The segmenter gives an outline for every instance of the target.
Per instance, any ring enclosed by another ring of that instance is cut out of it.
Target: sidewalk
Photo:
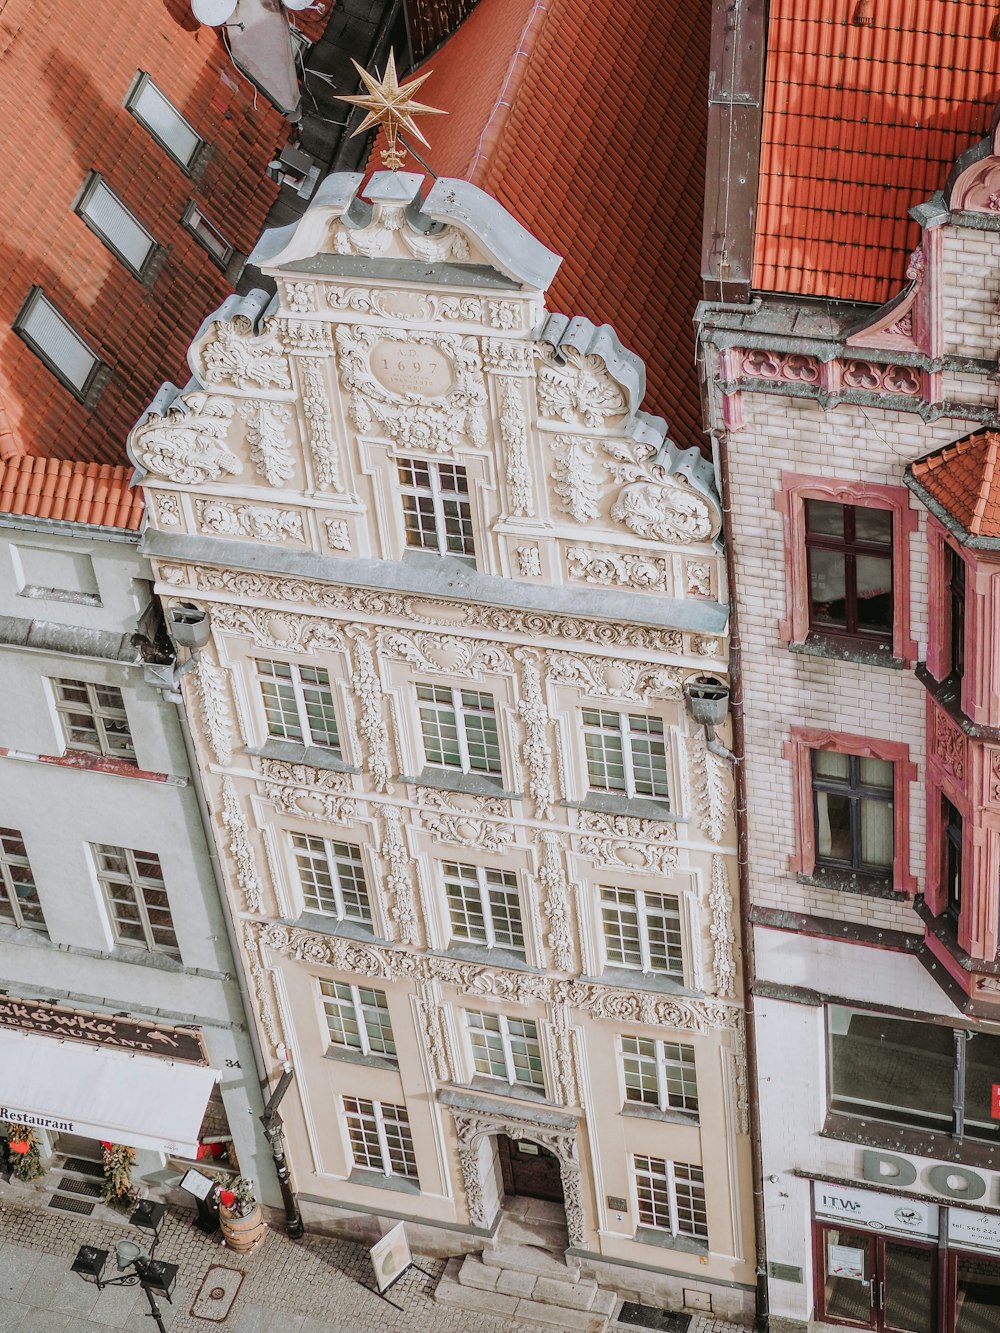
[[[191,1227],[188,1215],[170,1212],[157,1251],[157,1257],[180,1266],[172,1305],[159,1301],[165,1326],[173,1333],[206,1333],[214,1326],[235,1333],[536,1333],[535,1327],[516,1330],[509,1322],[434,1304],[432,1294],[444,1262],[419,1260],[433,1278],[411,1270],[390,1293],[403,1314],[360,1285],[371,1280],[367,1250],[345,1241],[309,1236],[296,1242],[273,1230],[256,1253],[241,1258]],[[119,1227],[20,1205],[0,1183],[0,1333],[89,1333],[97,1327],[156,1333],[144,1294],[137,1288],[109,1288],[100,1293],[69,1270],[81,1244],[110,1249],[120,1239],[140,1240],[142,1235],[123,1221]],[[687,1333],[745,1333],[731,1324],[695,1315]]]

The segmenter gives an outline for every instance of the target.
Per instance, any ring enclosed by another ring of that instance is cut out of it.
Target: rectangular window
[[[355,1049],[366,1055],[374,1054],[395,1057],[396,1051],[385,993],[368,987],[338,982],[320,981],[320,987],[330,1040],[333,1045]]]
[[[631,798],[644,797],[667,801],[669,797],[663,721],[658,718],[641,715],[629,715],[599,710],[583,710],[583,725],[590,790],[619,793]]]
[[[492,696],[481,692],[436,686],[418,685],[416,690],[420,717],[425,761],[428,766],[455,769],[465,772],[496,776],[501,774],[500,752],[494,701]]]
[[[894,765],[886,760],[815,748],[812,752],[812,777],[815,830],[816,864],[885,877],[891,876],[894,860]]]
[[[948,624],[950,651],[950,677],[960,681],[964,677],[965,655],[965,632],[966,592],[965,563],[961,555],[950,546],[946,546],[947,570],[946,579],[948,603]]]
[[[33,287],[14,322],[13,328],[57,377],[81,401],[86,401],[102,364],[98,356],[58,310],[39,287]]]
[[[944,882],[947,896],[946,903],[946,912],[957,922],[961,916],[963,869],[963,821],[961,813],[946,797],[942,796],[942,813],[943,835],[942,842]]]
[[[671,896],[652,894],[642,891],[603,886],[600,890],[605,950],[608,963],[644,972],[663,973],[679,979],[683,979],[682,939],[678,898]]]
[[[198,206],[193,201],[188,204],[182,217],[182,224],[222,268],[227,268],[234,254],[234,246],[227,242],[220,232],[208,219]]]
[[[45,922],[25,847],[21,834],[16,829],[0,828],[0,920],[12,923],[15,927],[46,931]]]
[[[306,909],[333,916],[339,920],[349,920],[366,924],[371,924],[370,906],[360,846],[299,834],[291,834],[291,841],[300,879]]]
[[[502,1014],[482,1013],[467,1011],[466,1020],[476,1073],[508,1083],[545,1088],[536,1024],[532,1021],[508,1017]]]
[[[256,672],[262,695],[268,731],[271,736],[331,749],[340,758],[340,744],[332,690],[329,675],[326,669],[272,661],[256,660]]]
[[[113,192],[97,171],[90,173],[76,208],[78,214],[125,266],[140,278],[157,248],[156,240]]]
[[[825,633],[834,633],[891,642],[893,626],[893,535],[892,512],[886,509],[847,505],[825,500],[809,499],[805,500],[805,523],[809,589],[810,629]]]
[[[457,465],[423,460],[401,460],[398,465],[407,546],[445,554],[474,556],[473,530],[466,468]]]
[[[364,1169],[373,1170],[388,1176],[398,1176],[417,1179],[417,1169],[406,1107],[373,1101],[343,1097],[343,1107],[355,1166]]]
[[[140,71],[124,104],[130,112],[177,163],[186,171],[190,170],[204,141],[147,74]]]
[[[443,863],[445,892],[450,916],[452,939],[482,945],[488,948],[500,947],[524,954],[524,940],[516,875],[510,872],[454,863]]]
[[[56,678],[53,682],[56,699],[56,707],[65,735],[67,749],[134,761],[136,756],[121,691],[118,687]]]
[[[147,852],[99,844],[92,847],[97,867],[98,877],[103,887],[110,911],[116,942],[142,945],[151,951],[180,956],[160,864],[157,855]]]
[[[635,1155],[632,1160],[637,1194],[639,1221],[641,1225],[668,1231],[672,1235],[683,1235],[707,1241],[708,1232],[703,1170],[699,1166]]]
[[[661,1110],[698,1111],[698,1100],[694,1048],[685,1044],[626,1036],[621,1036],[621,1051],[627,1102],[657,1107]]]

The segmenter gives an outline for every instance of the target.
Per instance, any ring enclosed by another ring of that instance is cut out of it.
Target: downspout
[[[712,436],[723,513],[725,540],[725,562],[730,608],[730,633],[729,666],[732,689],[730,703],[732,723],[739,904],[743,958],[743,975],[747,1080],[751,1150],[753,1208],[755,1233],[756,1307],[756,1329],[768,1330],[769,1313],[760,1111],[758,1097],[754,1001],[755,965],[750,893],[742,661],[738,608],[735,590],[738,586],[736,553],[732,532],[731,490],[727,438],[723,432]]]

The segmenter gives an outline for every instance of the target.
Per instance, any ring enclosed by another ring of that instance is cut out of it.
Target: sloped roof
[[[471,15],[426,65],[431,73],[418,97],[450,114],[422,123],[432,147],[420,152],[439,175],[466,178],[492,195],[548,247],[565,257],[548,296],[549,309],[612,325],[624,345],[645,359],[649,381],[645,409],[666,416],[674,439],[685,445],[701,438],[700,395],[695,371],[693,313],[699,298],[710,4],[669,0],[481,0]]]
[[[144,510],[141,490],[128,487],[133,469],[128,465],[102,465],[96,463],[17,455],[0,464],[0,513],[20,515],[138,531]]]
[[[3,59],[4,131],[0,138],[0,333],[0,386],[7,429],[0,429],[0,456],[15,452],[113,463],[124,457],[124,438],[163,379],[187,379],[186,349],[200,321],[233,290],[218,267],[180,221],[188,201],[195,200],[228,242],[247,252],[253,246],[278,187],[266,178],[266,166],[287,135],[288,125],[233,67],[216,31],[196,24],[187,0],[96,0],[39,7],[38,0],[8,0],[0,6],[0,51]],[[91,410],[78,401],[10,328],[32,285],[38,285],[110,368],[111,377]],[[85,179],[94,168],[165,250],[160,271],[153,281],[138,281],[73,210]],[[210,146],[210,158],[195,179],[186,174],[123,105],[138,70],[146,71]]]
[[[912,464],[911,473],[920,486],[972,536],[1000,538],[1000,468],[997,461],[1000,448],[1000,434],[992,431],[970,436],[943,448]]]
[[[1000,42],[989,35],[1000,10],[995,0],[870,0],[871,26],[854,25],[857,0],[770,0],[753,285],[757,290],[882,303],[905,283],[906,256],[919,241],[919,230],[906,213],[941,188],[955,159],[988,131],[994,106],[1000,98]]]

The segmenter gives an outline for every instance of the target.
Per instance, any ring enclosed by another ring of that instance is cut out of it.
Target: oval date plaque
[[[371,351],[370,365],[373,376],[389,391],[398,395],[415,394],[426,397],[439,397],[448,393],[452,387],[454,378],[452,362],[446,354],[434,345],[401,343],[384,340],[376,344]]]

